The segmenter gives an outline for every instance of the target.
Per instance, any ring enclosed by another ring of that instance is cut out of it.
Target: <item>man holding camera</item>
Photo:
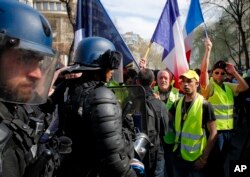
[[[213,106],[216,118],[216,127],[218,131],[218,137],[217,142],[215,146],[215,150],[218,154],[215,157],[217,158],[216,163],[210,163],[213,164],[217,164],[218,171],[224,168],[219,165],[224,165],[226,157],[228,153],[234,127],[233,118],[234,100],[234,96],[236,96],[240,93],[248,89],[248,85],[241,76],[236,70],[233,64],[225,62],[221,60],[216,62],[212,69],[211,77],[209,80],[208,73],[208,67],[210,54],[212,46],[211,42],[208,37],[205,41],[206,50],[201,66],[201,73],[200,77],[201,83],[201,90],[204,98],[208,100]],[[233,83],[225,82],[226,74],[230,74],[234,76],[238,83]],[[220,172],[223,173],[218,176],[225,176],[223,171]]]

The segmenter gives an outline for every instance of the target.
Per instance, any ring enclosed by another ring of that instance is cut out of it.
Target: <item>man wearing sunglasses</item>
[[[209,80],[208,74],[208,70],[209,60],[212,44],[208,37],[205,41],[205,45],[206,51],[202,61],[201,68],[201,74],[200,78],[201,82],[201,88],[203,96],[213,105],[216,118],[216,127],[218,131],[218,137],[217,142],[215,146],[215,150],[217,150],[218,155],[214,155],[215,159],[215,163],[210,163],[215,165],[218,169],[214,169],[213,171],[221,172],[216,174],[219,176],[225,176],[223,168],[224,168],[225,160],[228,153],[234,127],[233,113],[234,105],[234,96],[236,96],[240,93],[248,89],[248,85],[241,76],[236,70],[233,64],[222,61],[221,60],[216,62],[212,69],[211,77]],[[224,82],[226,78],[226,73],[233,75],[237,81],[237,83]]]

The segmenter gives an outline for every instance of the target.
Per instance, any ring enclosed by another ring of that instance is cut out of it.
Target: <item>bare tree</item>
[[[76,22],[75,18],[76,16],[75,12],[76,14],[75,10],[71,10],[74,8],[75,8],[73,1],[74,0],[60,0],[61,2],[65,4],[67,12],[68,18],[70,22],[71,26],[72,24],[73,31],[75,31],[76,26]],[[71,44],[68,56],[69,56],[68,64],[72,64],[73,63],[73,59],[74,45],[74,37],[73,40]]]
[[[239,63],[237,64],[241,65],[241,53],[244,53],[246,69],[249,69],[249,52],[247,47],[247,43],[248,37],[246,32],[250,29],[249,23],[250,11],[250,1],[248,0],[207,0],[202,4],[208,4],[213,5],[220,8],[225,12],[223,17],[228,19],[230,18],[232,19],[232,23],[235,24],[236,28],[238,31],[240,37],[239,38],[239,43],[238,47],[240,48],[239,51],[238,55],[239,59]],[[235,47],[230,46],[228,42],[226,40],[225,43],[228,47],[229,49],[233,49]],[[230,55],[233,58],[232,52]]]

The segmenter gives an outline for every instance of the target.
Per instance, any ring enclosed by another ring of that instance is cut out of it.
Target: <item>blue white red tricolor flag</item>
[[[190,59],[192,47],[192,38],[195,27],[196,29],[202,22],[203,24],[204,20],[200,5],[199,0],[191,0],[191,1],[188,13],[184,27],[183,32],[185,46],[186,52],[186,56],[189,63],[190,61]],[[205,30],[206,32],[206,29]]]
[[[75,50],[79,42],[80,41],[85,37],[96,36],[103,37],[111,41],[115,46],[117,51],[121,52],[123,55],[123,65],[125,66],[134,61],[137,66],[139,65],[136,63],[134,58],[126,44],[107,13],[100,0],[78,0],[77,3],[76,26],[75,32],[74,47]]]
[[[168,0],[164,8],[159,20],[156,28],[152,37],[151,42],[154,42],[159,44],[164,48],[163,57],[162,55],[163,61],[163,62],[170,70],[174,75],[176,80],[178,81],[178,77],[182,74],[189,69],[188,63],[186,58],[184,42],[181,23],[179,10],[177,2],[177,0]]]

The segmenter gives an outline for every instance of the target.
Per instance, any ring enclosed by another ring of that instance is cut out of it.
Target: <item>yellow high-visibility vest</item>
[[[175,141],[175,145],[173,151],[176,151],[177,147],[180,146],[180,150],[182,158],[185,160],[190,161],[194,161],[199,157],[202,155],[204,149],[205,149],[207,142],[207,140],[204,128],[202,127],[203,101],[204,97],[198,94],[197,98],[196,99],[189,109],[187,116],[181,128],[182,117],[182,105],[184,98],[184,97],[181,98],[177,105],[175,117],[175,128],[176,132]]]
[[[213,95],[212,96],[208,98],[208,100],[212,105],[213,106],[216,119],[216,124],[217,130],[229,130],[233,129],[233,123],[234,125],[233,118],[233,113],[234,99],[233,92],[227,85],[223,85],[225,86],[225,92],[217,83],[216,84],[212,78],[210,80],[214,87]]]
[[[166,106],[167,110],[169,111],[172,106],[177,99],[178,101],[179,95],[179,89],[175,88],[173,85],[174,82],[172,82],[171,85],[171,89],[169,93],[169,95],[167,99]],[[154,88],[154,92],[158,92],[159,90],[158,86],[155,86]]]

